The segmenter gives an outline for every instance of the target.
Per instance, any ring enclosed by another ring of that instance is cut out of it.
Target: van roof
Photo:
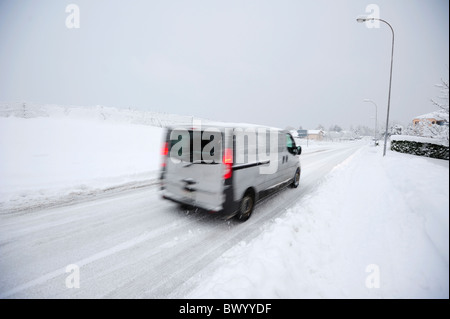
[[[222,131],[223,129],[228,128],[244,128],[242,129],[249,128],[262,128],[280,131],[284,131],[283,130],[279,128],[261,125],[245,123],[239,123],[219,122],[215,122],[209,121],[207,122],[201,123],[201,127],[204,128],[212,128],[210,127],[216,128]],[[188,124],[184,124],[174,125],[168,126],[168,129],[172,129],[171,130],[179,128],[187,129],[191,129],[195,127],[192,123],[186,123]]]

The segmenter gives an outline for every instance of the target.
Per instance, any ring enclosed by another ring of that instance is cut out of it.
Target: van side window
[[[286,134],[286,145],[289,152],[295,155],[294,150],[296,147],[296,145],[290,134]]]

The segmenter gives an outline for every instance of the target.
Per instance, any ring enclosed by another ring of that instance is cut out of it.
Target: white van
[[[184,126],[168,128],[165,137],[162,150],[163,158],[161,176],[161,186],[163,198],[185,205],[202,209],[212,212],[220,212],[227,218],[235,216],[240,220],[245,221],[251,216],[256,202],[266,196],[288,185],[294,188],[298,188],[301,172],[299,157],[301,153],[301,146],[296,146],[293,138],[289,132],[280,129],[244,124],[230,124],[222,123],[202,127]]]

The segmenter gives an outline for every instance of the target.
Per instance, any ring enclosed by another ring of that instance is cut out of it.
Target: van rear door
[[[166,161],[165,176],[164,181],[165,195],[179,202],[199,207],[210,210],[218,211],[222,209],[222,205],[225,199],[223,193],[224,187],[223,178],[224,168],[222,164],[223,142],[223,133],[217,130],[174,129],[169,131],[167,136],[168,154]]]

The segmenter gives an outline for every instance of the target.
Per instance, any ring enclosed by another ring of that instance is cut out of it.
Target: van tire
[[[293,180],[290,186],[292,187],[290,188],[297,188],[299,186],[300,178],[300,168],[297,168],[296,172],[295,172]]]
[[[239,204],[239,207],[238,212],[236,216],[237,219],[243,222],[249,219],[253,211],[255,204],[255,197],[252,191],[248,190],[244,195]]]

